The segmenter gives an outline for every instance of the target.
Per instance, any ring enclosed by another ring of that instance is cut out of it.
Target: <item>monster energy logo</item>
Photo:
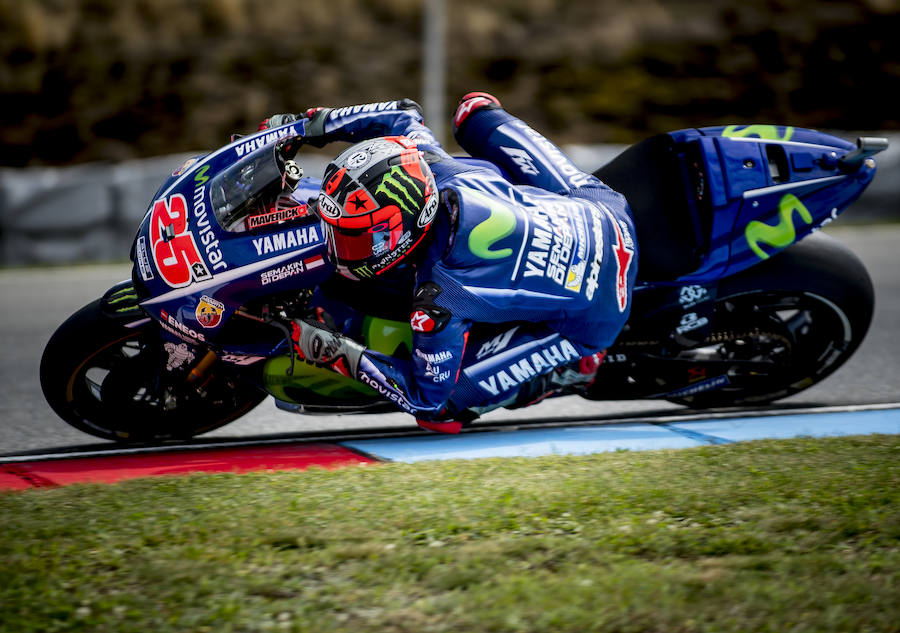
[[[395,202],[399,208],[413,216],[421,209],[424,201],[421,192],[414,179],[400,166],[393,166],[389,172],[385,174],[375,191],[375,196],[382,192],[391,200]]]
[[[374,278],[375,274],[368,265],[366,265],[353,269],[353,271],[359,279]]]
[[[138,297],[131,285],[115,292],[110,295],[107,302],[110,306],[115,307],[115,312],[120,313],[140,309],[139,306],[131,302],[137,302]],[[130,302],[123,306],[115,305],[123,302]]]
[[[798,213],[805,224],[812,224],[811,214],[799,199],[792,194],[787,194],[779,201],[779,223],[773,226],[755,220],[748,223],[745,229],[745,237],[750,247],[760,259],[768,259],[769,255],[758,245],[761,242],[775,248],[783,248],[793,243],[796,239],[796,232],[793,217],[794,210]]]

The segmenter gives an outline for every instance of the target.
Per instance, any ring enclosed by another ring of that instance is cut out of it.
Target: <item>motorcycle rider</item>
[[[614,340],[627,319],[638,264],[633,219],[626,200],[595,177],[578,169],[552,142],[503,109],[497,97],[476,91],[463,97],[452,120],[455,140],[473,157],[487,159],[484,163],[457,161],[446,152],[424,124],[419,106],[409,99],[341,108],[314,108],[301,115],[272,115],[259,126],[263,130],[294,122],[303,126],[305,141],[321,147],[335,141],[354,142],[327,166],[317,205],[331,260],[340,276],[403,288],[409,300],[413,343],[411,358],[390,357],[373,351],[328,327],[323,319],[296,321],[293,332],[294,349],[302,358],[364,382],[414,416],[424,429],[454,433],[479,413],[501,406],[524,406],[550,394],[587,386],[593,381],[604,350]],[[469,341],[474,324],[499,324],[491,337]]]

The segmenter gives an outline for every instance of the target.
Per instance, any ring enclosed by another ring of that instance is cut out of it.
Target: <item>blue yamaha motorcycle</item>
[[[318,218],[307,202],[315,197],[321,180],[302,176],[302,138],[290,124],[242,138],[182,166],[163,183],[139,227],[132,250],[133,275],[64,321],[47,344],[41,364],[41,385],[51,407],[67,423],[98,437],[121,442],[147,442],[190,438],[238,419],[271,394],[281,409],[306,414],[396,411],[369,386],[294,359],[290,342],[291,321],[324,310],[343,332],[388,355],[410,353],[409,300],[366,282],[351,282],[332,274]],[[662,399],[695,408],[758,405],[784,398],[817,383],[840,367],[859,346],[873,317],[873,283],[859,259],[839,242],[818,231],[857,199],[875,175],[874,155],[888,146],[883,138],[859,138],[854,144],[818,131],[782,126],[754,125],[688,129],[652,137],[629,148],[595,174],[627,197],[635,216],[640,258],[630,320],[606,356],[594,385],[579,394],[591,400]],[[516,323],[474,328],[463,368],[502,350],[502,340]]]

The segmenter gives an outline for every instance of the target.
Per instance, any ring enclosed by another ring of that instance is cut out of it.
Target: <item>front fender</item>
[[[105,292],[100,301],[100,308],[103,315],[112,319],[131,320],[137,317],[148,316],[139,303],[139,297],[132,280],[120,281]]]

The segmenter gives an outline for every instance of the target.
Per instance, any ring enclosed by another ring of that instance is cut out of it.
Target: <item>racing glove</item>
[[[457,108],[452,121],[454,138],[457,135],[465,123],[474,112],[485,109],[498,109],[502,107],[498,99],[489,93],[481,92],[472,92],[463,96]]]
[[[321,367],[325,367],[352,379],[357,379],[359,365],[361,357],[366,348],[355,341],[330,329],[321,321],[306,320],[293,320],[291,337],[295,351],[301,359]]]
[[[283,114],[273,114],[259,123],[258,131],[262,131],[282,126],[295,121],[301,118],[297,115],[288,113]]]
[[[307,119],[303,141],[316,147],[323,147],[326,143],[324,126],[326,118],[331,109],[329,108],[316,107],[307,109],[304,114],[293,114],[289,113],[279,114],[274,114],[263,120],[258,127],[258,132],[282,126],[303,119]]]

